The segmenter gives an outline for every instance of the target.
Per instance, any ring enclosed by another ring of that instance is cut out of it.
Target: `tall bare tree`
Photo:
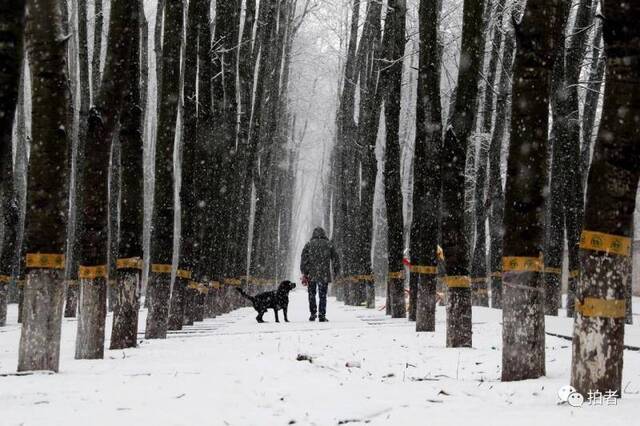
[[[640,14],[640,4],[633,2],[615,3],[603,2],[603,14],[606,18],[603,23],[605,53],[607,62],[603,115],[589,175],[584,223],[580,244],[581,274],[576,296],[576,316],[574,326],[571,384],[582,394],[595,390],[616,392],[617,397],[622,397],[622,379],[626,306],[626,285],[631,269],[630,261],[633,230],[632,222],[640,173],[640,131],[637,125],[640,101],[640,69],[637,64],[640,57],[640,29],[637,24]]]
[[[0,37],[3,41],[0,45],[0,142],[3,148],[0,162],[4,161],[3,157],[6,153],[6,147],[11,145],[13,120],[17,103],[20,72],[23,54],[23,38],[25,11],[25,0],[1,0],[0,5]]]
[[[68,140],[66,128],[69,94],[66,75],[67,39],[63,31],[62,13],[59,2],[55,0],[28,0],[29,13],[26,25],[26,42],[32,77],[32,141],[31,145],[27,195],[27,211],[24,242],[27,272],[22,313],[22,330],[19,349],[18,371],[47,370],[58,371],[62,312],[64,300],[64,254],[66,235]]]
[[[441,51],[438,34],[440,18],[440,2],[436,0],[421,0],[419,12],[420,26],[420,51],[416,114],[416,128],[414,173],[413,218],[411,233],[411,279],[416,293],[416,331],[435,331],[435,319],[437,268],[437,260],[436,249],[438,242],[441,185],[440,174],[440,161],[439,154],[442,149],[442,118],[440,88]]]
[[[563,31],[561,0],[529,0],[523,16],[516,24],[517,52],[514,67],[511,136],[508,162],[504,224],[505,228],[503,268],[503,324],[502,381],[508,381],[535,378],[545,374],[545,360],[543,298],[543,261],[542,254],[543,246],[545,189],[547,182],[547,151],[550,87],[555,37],[554,32]]]
[[[151,231],[151,270],[147,292],[150,301],[145,334],[146,338],[165,338],[168,325],[169,301],[170,301],[174,226],[174,175],[173,171],[174,155],[174,142],[176,130],[180,83],[181,46],[183,30],[183,0],[166,0],[163,33],[162,64],[162,87],[159,103],[158,129],[155,156],[155,173],[154,200]]]
[[[467,150],[477,111],[478,83],[480,79],[480,68],[481,58],[484,53],[483,23],[484,0],[464,0],[462,40],[458,81],[450,124],[447,129],[441,159],[443,190],[442,200],[443,204],[442,223],[442,247],[446,255],[447,267],[445,282],[449,290],[447,310],[447,347],[470,347],[472,343],[471,316],[471,284],[469,276],[469,242],[465,233],[463,209],[465,188],[465,170]]]
[[[385,186],[385,201],[387,210],[389,274],[387,284],[389,288],[389,299],[386,304],[390,304],[392,317],[399,318],[406,316],[403,264],[404,232],[403,203],[400,170],[400,142],[399,137],[403,59],[405,50],[406,0],[390,0],[388,4],[382,46],[382,61],[380,75],[383,93],[382,97],[383,101],[386,131],[384,178]]]
[[[142,136],[143,114],[141,91],[141,60],[146,59],[141,57],[141,32],[147,32],[147,25],[137,25],[131,33],[129,56],[126,65],[128,78],[124,102],[120,116],[119,146],[121,166],[119,232],[119,238],[117,242],[116,277],[116,285],[114,289],[113,314],[113,322],[110,346],[111,350],[137,346],[138,315],[143,253],[142,245],[144,192],[142,176],[143,172],[143,140]],[[137,24],[144,19],[144,11],[142,0],[131,1],[130,24]]]
[[[76,359],[103,358],[104,349],[107,286],[108,216],[108,187],[109,161],[112,143],[117,129],[117,124],[127,91],[129,53],[132,48],[130,41],[138,30],[137,22],[132,16],[137,3],[126,0],[113,0],[111,7],[111,16],[109,22],[109,33],[103,79],[88,117],[86,149],[87,154],[80,181],[80,186],[84,194],[81,223],[79,267],[80,289],[78,332],[76,343]]]

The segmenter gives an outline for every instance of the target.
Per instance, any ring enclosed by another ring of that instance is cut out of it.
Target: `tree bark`
[[[630,2],[617,4],[606,2],[603,7],[604,23],[604,42],[607,65],[603,113],[588,182],[584,226],[580,243],[581,273],[576,298],[576,315],[574,325],[571,385],[584,394],[593,390],[617,392],[617,398],[622,396],[622,379],[626,287],[630,274],[630,261],[633,231],[632,223],[640,171],[640,147],[637,142],[640,135],[636,121],[640,111],[640,69],[637,64],[640,59],[640,48],[637,42],[640,34],[637,23],[640,18],[640,4]]]
[[[64,293],[63,271],[66,230],[65,226],[67,195],[68,138],[65,127],[69,105],[69,96],[66,74],[66,40],[63,30],[62,16],[59,2],[52,0],[28,0],[29,14],[26,26],[26,41],[33,79],[31,89],[33,123],[28,182],[25,236],[27,279],[24,289],[22,316],[23,323],[19,348],[18,371],[37,370],[47,370],[58,371],[59,365],[60,335]]]
[[[574,25],[567,37],[566,54],[563,49],[558,49],[559,54],[556,60],[554,80],[555,94],[552,104],[553,118],[553,138],[550,209],[552,214],[550,226],[549,251],[545,251],[545,269],[548,265],[550,271],[557,271],[561,268],[565,231],[569,253],[569,271],[579,270],[578,243],[582,220],[583,190],[582,185],[580,151],[581,147],[578,87],[588,34],[587,30],[592,20],[591,0],[579,0]],[[546,275],[550,285],[546,286],[547,294],[546,312],[557,316],[557,308],[560,297],[560,275],[552,272]],[[568,4],[565,13],[568,19],[570,9]],[[560,37],[559,43],[565,44],[564,37]]]
[[[102,359],[104,352],[107,282],[108,218],[107,214],[109,194],[108,188],[109,160],[112,140],[116,131],[118,118],[123,105],[129,74],[125,65],[130,57],[131,46],[130,41],[138,30],[136,21],[131,19],[132,9],[136,3],[125,0],[117,0],[112,3],[109,27],[109,39],[103,80],[88,119],[86,150],[87,154],[80,182],[81,187],[85,194],[81,220],[82,230],[80,237],[80,265],[79,270],[80,288],[78,332],[75,359]]]
[[[420,49],[416,115],[416,128],[414,173],[413,218],[411,233],[411,277],[416,293],[416,331],[435,331],[435,319],[437,268],[436,248],[438,243],[438,233],[441,190],[439,153],[442,149],[442,117],[440,91],[440,73],[441,64],[439,39],[440,5],[438,0],[421,0],[419,8],[420,42]]]
[[[514,66],[511,135],[507,173],[503,270],[504,291],[503,324],[502,381],[509,381],[536,378],[545,374],[545,359],[542,273],[543,269],[542,251],[543,247],[545,188],[547,184],[547,149],[549,101],[551,93],[550,80],[553,64],[554,40],[554,30],[562,30],[560,0],[529,0],[522,20],[516,24],[517,53]]]
[[[447,276],[443,279],[448,287],[447,324],[447,347],[470,347],[472,343],[471,316],[471,294],[469,272],[469,243],[464,231],[464,211],[460,207],[464,205],[465,185],[465,169],[467,148],[475,121],[481,58],[484,52],[484,45],[482,41],[484,1],[464,0],[461,58],[455,101],[453,108],[452,120],[447,130],[441,159],[443,191],[442,236],[442,247],[447,257]]]
[[[140,277],[142,269],[143,249],[142,239],[144,194],[143,181],[140,177],[143,173],[143,98],[141,98],[141,76],[140,59],[141,41],[146,42],[140,33],[148,31],[146,25],[137,25],[136,30],[132,32],[130,41],[131,45],[127,67],[128,78],[123,107],[120,117],[120,194],[119,237],[116,258],[116,285],[114,289],[113,320],[110,349],[120,349],[137,346],[137,337],[140,285]],[[140,0],[131,5],[131,23],[140,23],[144,18],[144,10]]]
[[[103,35],[103,24],[104,20],[103,7],[103,0],[94,0],[94,27],[93,50],[91,65],[91,84],[92,104],[96,104],[96,98],[100,92],[101,76],[102,47]]]
[[[78,129],[74,142],[74,151],[72,155],[71,172],[73,176],[73,187],[70,192],[70,209],[67,254],[65,276],[67,283],[67,290],[64,317],[76,317],[78,304],[79,288],[78,274],[79,240],[78,236],[81,231],[81,214],[83,202],[83,192],[78,179],[82,174],[82,169],[85,159],[85,149],[87,134],[87,126],[91,101],[91,92],[89,68],[87,15],[87,0],[77,0],[78,26],[77,36],[78,40],[78,93],[80,106],[78,120]]]
[[[390,298],[387,302],[391,308],[391,317],[396,318],[404,318],[407,314],[405,301],[404,286],[404,270],[403,261],[404,235],[403,200],[401,187],[400,164],[400,143],[399,139],[403,58],[405,49],[406,5],[405,0],[390,0],[387,6],[387,13],[385,21],[384,37],[382,43],[382,60],[380,77],[382,81],[382,88],[386,130],[386,141],[384,171],[385,193],[385,202],[387,210],[388,232],[387,231],[389,268],[388,285]]]
[[[4,0],[0,2],[0,38],[2,42],[0,46],[0,142],[3,147],[11,146],[13,123],[18,97],[19,80],[23,54],[23,40],[25,9],[25,0],[12,1]],[[0,159],[0,165],[5,161],[6,150],[3,148]]]
[[[20,71],[22,66],[25,5],[24,0],[18,1],[0,1],[0,154],[0,188],[2,199],[2,208],[3,232],[0,250],[0,326],[5,326],[9,286],[14,274],[16,241],[19,218],[16,189],[14,183],[12,140],[13,123],[18,100]]]
[[[503,8],[502,16],[499,21],[500,25],[498,33],[504,34],[504,42],[502,58],[502,68],[496,101],[495,123],[492,131],[489,155],[489,194],[490,200],[489,223],[490,238],[489,261],[491,284],[491,306],[498,309],[502,308],[502,270],[504,198],[503,183],[501,168],[501,156],[503,144],[506,138],[506,130],[509,126],[514,53],[515,49],[515,33],[510,17]]]
[[[167,0],[165,14],[162,60],[162,88],[160,101],[160,111],[158,119],[158,135],[156,143],[154,201],[151,234],[151,270],[148,289],[150,301],[145,334],[145,338],[165,338],[167,333],[171,280],[174,222],[174,177],[173,172],[174,146],[180,85],[180,52],[183,29],[183,0]]]
[[[183,91],[184,101],[183,115],[184,119],[184,125],[181,160],[182,168],[180,192],[180,204],[181,220],[179,276],[174,287],[176,298],[172,295],[172,301],[168,328],[172,330],[181,330],[187,314],[186,306],[193,296],[193,289],[189,287],[189,283],[194,265],[195,229],[196,194],[194,190],[194,178],[195,170],[198,166],[196,162],[194,146],[196,142],[198,121],[197,110],[197,101],[198,40],[200,28],[200,14],[204,12],[201,2],[190,2],[188,10],[185,49],[184,87]],[[190,319],[187,323],[193,323]]]

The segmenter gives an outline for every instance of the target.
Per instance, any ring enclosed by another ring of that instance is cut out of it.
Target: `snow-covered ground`
[[[309,323],[304,289],[291,294],[290,323],[274,324],[271,312],[264,317],[271,323],[257,325],[253,309],[245,308],[172,334],[164,341],[141,341],[138,349],[107,351],[105,360],[79,361],[73,359],[76,321],[64,320],[60,374],[15,376],[19,335],[15,304],[9,307],[9,325],[0,329],[0,425],[8,425],[274,425],[329,425],[358,423],[404,425],[599,425],[636,425],[640,416],[640,352],[625,350],[623,396],[616,406],[586,406],[578,408],[557,404],[557,391],[569,382],[571,343],[561,338],[547,336],[547,376],[542,379],[508,383],[500,383],[501,345],[500,311],[474,307],[474,349],[445,349],[445,309],[438,308],[437,332],[416,334],[408,321],[387,319],[380,311],[344,306],[330,299],[328,311],[329,323]],[[547,318],[547,332],[571,335],[571,319]],[[640,326],[627,326],[626,344],[640,346]],[[299,354],[309,355],[313,362],[296,360]],[[640,298],[633,306],[640,312]]]

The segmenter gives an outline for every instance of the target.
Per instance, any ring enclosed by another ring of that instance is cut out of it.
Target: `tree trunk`
[[[66,75],[66,39],[63,33],[62,15],[59,2],[51,0],[28,0],[29,13],[26,30],[26,42],[33,76],[31,90],[33,120],[28,183],[25,236],[27,279],[24,289],[22,316],[23,323],[19,348],[18,371],[39,370],[58,371],[62,312],[64,297],[64,253],[66,234],[65,226],[67,195],[68,138],[65,128],[69,103],[69,95]]]
[[[578,245],[582,219],[583,192],[581,176],[579,98],[578,88],[588,33],[588,28],[592,19],[591,0],[580,0],[577,6],[575,22],[568,37],[565,55],[563,49],[558,49],[559,54],[556,60],[554,80],[554,99],[552,103],[553,119],[553,138],[551,189],[551,237],[548,244],[552,250],[545,253],[545,269],[549,266],[548,282],[554,284],[546,287],[548,297],[544,309],[550,314],[557,315],[557,308],[560,297],[560,274],[553,273],[561,268],[565,230],[569,252],[569,271],[577,270],[579,266]],[[569,17],[570,5],[567,5],[565,15]],[[559,42],[565,44],[564,37],[560,37]]]
[[[484,1],[465,0],[464,5],[461,56],[461,63],[451,123],[446,132],[445,141],[441,158],[443,187],[442,246],[447,258],[447,276],[443,279],[448,288],[447,323],[447,347],[470,347],[472,343],[471,316],[471,294],[469,272],[469,243],[464,232],[464,213],[463,209],[465,190],[465,170],[467,149],[475,121],[481,58],[484,52],[484,45],[482,41]]]
[[[101,70],[103,31],[104,14],[103,13],[103,0],[94,0],[94,28],[93,51],[91,66],[91,83],[92,105],[96,103],[96,99],[100,93],[101,75]]]
[[[386,131],[386,141],[384,171],[385,195],[385,202],[387,210],[388,232],[388,250],[389,268],[388,285],[390,298],[386,303],[390,305],[392,318],[401,318],[406,317],[406,310],[404,288],[404,271],[403,260],[404,237],[403,233],[404,229],[403,207],[400,170],[400,143],[399,139],[403,59],[405,48],[406,4],[405,0],[390,0],[387,6],[382,52],[381,74]]]
[[[413,218],[411,233],[411,280],[414,284],[416,295],[416,331],[435,331],[435,317],[437,270],[437,260],[436,249],[438,242],[438,233],[441,189],[440,172],[440,160],[437,154],[442,150],[442,117],[440,91],[440,70],[441,64],[439,40],[440,2],[436,0],[421,0],[419,12],[420,26],[420,50],[416,118],[416,128],[414,173]]]
[[[78,0],[77,6],[78,20],[78,29],[77,33],[78,41],[78,93],[80,106],[78,120],[78,131],[74,141],[75,145],[72,157],[72,171],[73,177],[71,181],[74,185],[70,192],[70,214],[68,228],[68,243],[65,276],[67,283],[67,290],[64,317],[76,317],[78,304],[79,288],[78,274],[79,240],[78,235],[81,231],[81,214],[83,202],[83,192],[78,180],[82,173],[82,168],[85,160],[85,147],[87,135],[87,126],[91,101],[91,91],[89,69],[87,14],[87,0]]]
[[[80,236],[80,265],[79,270],[80,288],[78,332],[75,359],[103,359],[104,347],[107,285],[108,215],[108,177],[111,142],[116,131],[118,118],[126,95],[126,85],[129,79],[128,70],[123,70],[123,65],[130,58],[129,53],[132,48],[129,42],[138,30],[136,21],[131,19],[132,9],[136,3],[125,0],[117,0],[112,3],[104,78],[90,113],[87,130],[86,153],[84,168],[80,182],[81,187],[85,194],[82,219],[82,232]]]
[[[605,3],[603,7],[604,23],[604,42],[607,65],[603,115],[588,181],[584,226],[580,243],[581,273],[576,298],[576,316],[574,326],[571,386],[583,394],[595,390],[616,392],[617,398],[622,396],[622,378],[626,288],[629,277],[633,229],[632,221],[640,173],[640,147],[637,142],[640,134],[637,124],[640,101],[640,69],[637,65],[640,55],[640,48],[637,42],[640,32],[637,23],[640,18],[640,4],[628,2],[620,4]]]
[[[510,18],[506,24],[504,20],[511,17],[505,13],[503,8],[502,16],[500,20],[499,34],[504,34],[504,43],[502,59],[502,66],[496,102],[495,122],[491,137],[489,156],[489,194],[490,200],[489,223],[490,239],[489,262],[491,285],[491,306],[498,309],[502,308],[502,269],[504,196],[501,166],[501,157],[502,149],[506,136],[506,131],[510,117],[510,103],[513,69],[513,58],[515,50],[515,32]]]
[[[147,32],[147,25],[138,25],[131,35],[131,46],[127,63],[128,79],[122,112],[120,118],[120,204],[118,249],[116,255],[116,285],[114,289],[113,320],[110,349],[120,349],[136,346],[140,289],[140,275],[142,270],[143,249],[142,245],[144,192],[142,176],[143,172],[143,143],[142,132],[143,120],[140,75],[140,54],[141,44],[146,38],[141,36],[141,32]],[[131,23],[140,22],[144,19],[144,10],[140,0],[131,5]]]
[[[12,140],[13,123],[18,99],[20,70],[22,65],[25,1],[6,1],[0,2],[0,69],[0,187],[2,199],[2,208],[3,232],[0,250],[0,326],[4,326],[6,322],[6,311],[8,299],[8,288],[14,274],[16,241],[19,217],[16,189],[14,183]]]
[[[164,36],[162,58],[162,88],[158,121],[158,134],[156,143],[155,166],[155,190],[151,236],[151,269],[148,288],[150,302],[145,334],[145,338],[165,338],[167,333],[170,294],[172,285],[171,280],[174,222],[174,178],[173,174],[174,144],[180,86],[180,52],[183,29],[183,0],[167,0],[165,13]]]
[[[180,194],[181,227],[179,272],[184,278],[178,278],[174,287],[176,298],[172,295],[172,301],[168,327],[172,330],[181,330],[187,311],[186,306],[193,297],[193,289],[189,287],[189,283],[194,265],[195,231],[196,194],[194,188],[194,174],[198,166],[196,162],[194,146],[196,142],[198,121],[196,96],[197,96],[198,43],[200,26],[199,22],[200,18],[199,14],[203,12],[203,6],[193,1],[189,6],[188,11],[185,49],[184,86],[184,107],[183,111],[184,123],[182,153],[181,157],[182,167]],[[192,319],[186,322],[192,324]]]
[[[194,173],[193,186],[197,203],[197,209],[194,214],[196,223],[194,231],[195,262],[193,272],[193,285],[188,286],[192,289],[191,296],[193,303],[193,308],[189,313],[188,323],[195,321],[202,321],[204,308],[203,304],[205,299],[203,291],[212,279],[209,273],[209,265],[211,261],[211,233],[214,226],[213,203],[212,194],[216,186],[209,183],[213,181],[212,164],[214,157],[212,140],[214,130],[213,126],[211,93],[212,65],[210,57],[211,41],[208,2],[204,0],[198,0],[196,6],[200,8],[197,14],[199,18],[198,55],[198,90],[197,131],[194,158],[198,165],[198,173]]]
[[[0,38],[1,42],[0,47],[0,142],[3,147],[11,146],[13,123],[18,97],[19,80],[23,54],[23,40],[25,9],[25,0],[20,0],[14,1],[1,1],[0,6]],[[0,156],[0,164],[4,164],[5,149]]]
[[[516,25],[517,54],[514,66],[511,138],[507,173],[503,270],[504,291],[503,322],[502,381],[509,381],[536,378],[545,374],[545,353],[542,273],[543,269],[542,248],[543,250],[545,188],[547,184],[547,145],[549,100],[551,93],[550,80],[553,63],[554,41],[554,30],[562,31],[560,0],[532,0],[527,3],[522,21]]]

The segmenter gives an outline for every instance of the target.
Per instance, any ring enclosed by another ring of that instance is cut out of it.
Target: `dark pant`
[[[316,315],[317,310],[316,301],[316,289],[318,290],[319,300],[319,316],[324,317],[326,313],[327,294],[328,284],[324,282],[318,281],[311,281],[308,286],[309,309],[312,315]]]

